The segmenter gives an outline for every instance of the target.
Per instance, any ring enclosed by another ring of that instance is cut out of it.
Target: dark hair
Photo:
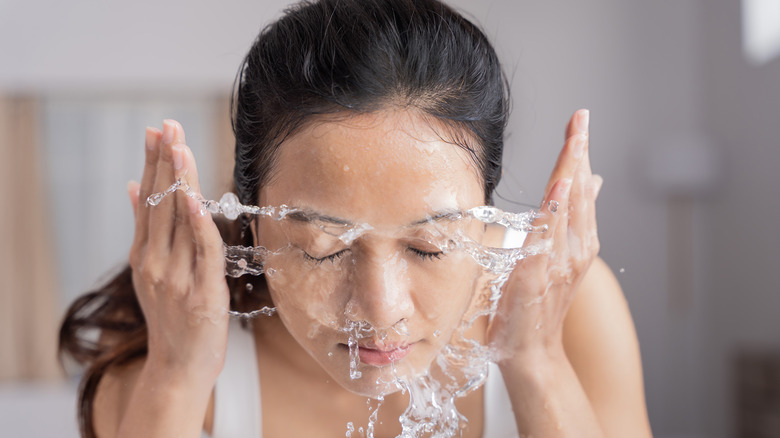
[[[500,178],[504,131],[508,114],[508,87],[496,55],[485,35],[473,24],[437,0],[322,0],[315,2],[302,2],[287,10],[282,18],[263,29],[247,55],[238,73],[231,105],[233,129],[236,137],[234,178],[236,192],[243,204],[256,204],[261,186],[272,178],[279,146],[307,122],[320,115],[367,113],[390,107],[413,109],[447,129],[441,137],[469,151],[484,183],[485,202],[489,203]],[[130,268],[126,268],[103,287],[80,298],[70,306],[60,330],[59,355],[71,357],[88,368],[82,380],[79,404],[79,419],[83,437],[94,437],[92,406],[98,383],[109,366],[124,364],[146,354],[147,342],[146,324],[133,289]],[[244,310],[258,304],[243,287],[249,280],[264,290],[263,278],[230,279],[231,308]],[[226,243],[251,245],[252,234],[244,232],[250,218],[242,218],[241,227],[228,223],[219,223]],[[102,333],[98,342],[89,332],[96,329]]]
[[[239,72],[233,104],[233,126],[236,137],[234,177],[238,196],[242,203],[256,204],[260,186],[272,177],[277,150],[284,139],[313,116],[343,111],[370,112],[389,106],[413,108],[450,125],[450,139],[471,152],[484,182],[485,203],[491,203],[493,192],[500,178],[504,131],[508,113],[508,89],[497,57],[486,37],[477,27],[447,6],[435,0],[324,0],[315,3],[303,2],[288,10],[286,15],[263,30],[248,53]],[[471,145],[470,137],[475,138],[479,144]]]

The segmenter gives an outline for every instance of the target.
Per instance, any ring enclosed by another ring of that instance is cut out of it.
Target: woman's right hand
[[[223,241],[209,212],[202,214],[199,202],[178,191],[166,197],[155,207],[146,204],[149,194],[165,191],[178,178],[184,178],[195,192],[200,192],[197,170],[192,153],[186,145],[183,129],[178,122],[165,119],[162,132],[154,128],[146,128],[146,159],[141,183],[129,183],[128,189],[136,220],[135,235],[129,257],[134,288],[145,318],[148,331],[148,352],[145,366],[170,375],[188,376],[204,384],[213,385],[224,363],[228,330],[229,291],[225,278]]]

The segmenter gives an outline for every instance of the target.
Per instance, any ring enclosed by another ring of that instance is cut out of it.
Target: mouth
[[[358,348],[358,352],[361,363],[364,363],[375,366],[384,366],[402,360],[408,353],[410,349],[410,345],[404,345],[396,347],[372,348],[368,346]]]
[[[401,360],[409,353],[412,346],[408,344],[400,345],[387,345],[379,346],[374,344],[358,345],[358,354],[361,363],[378,367],[392,364]],[[344,348],[348,348],[346,344],[341,344]]]

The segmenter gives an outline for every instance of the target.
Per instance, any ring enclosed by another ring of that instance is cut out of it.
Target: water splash
[[[370,413],[366,430],[366,438],[374,438],[374,432],[378,417],[378,412],[384,401],[383,396],[377,399],[373,399],[369,398],[367,401],[368,408]]]
[[[349,355],[350,360],[349,365],[349,371],[350,379],[354,380],[358,379],[362,377],[362,373],[357,369],[360,363],[359,352],[359,348],[357,340],[357,337],[352,334],[351,333],[348,341]]]
[[[466,331],[482,316],[493,317],[505,283],[517,263],[527,257],[550,252],[551,239],[540,239],[540,243],[519,248],[495,248],[485,246],[463,234],[448,235],[446,230],[440,230],[437,243],[442,252],[462,251],[470,256],[492,278],[488,283],[489,294],[470,318],[461,322],[454,335],[437,356],[427,373],[413,377],[400,376],[393,362],[391,366],[393,378],[389,383],[377,378],[376,384],[408,394],[410,403],[399,419],[402,430],[400,438],[416,438],[424,435],[436,438],[447,438],[459,435],[469,422],[456,408],[455,401],[469,394],[484,384],[487,378],[489,361],[497,359],[496,352],[466,335]],[[295,215],[307,215],[306,211],[284,205],[259,207],[241,204],[235,194],[227,193],[218,201],[208,200],[197,193],[183,180],[179,179],[163,192],[153,194],[147,198],[147,205],[156,206],[166,197],[179,190],[200,203],[202,213],[220,214],[233,221],[243,214],[266,217],[279,221]],[[472,218],[486,224],[496,224],[513,230],[531,233],[545,233],[548,225],[533,225],[534,221],[542,217],[541,213],[534,211],[519,213],[505,212],[493,206],[479,206],[453,215],[452,220]],[[276,275],[276,270],[265,266],[269,259],[287,247],[273,253],[264,247],[225,246],[225,272],[227,276],[236,277],[247,275]],[[349,377],[354,381],[364,376],[360,369],[360,340],[368,338],[386,339],[388,330],[378,331],[365,321],[356,320],[348,308],[345,314],[346,321],[339,325],[332,321],[330,325],[348,335],[349,363]],[[351,245],[354,241],[374,229],[369,225],[334,226],[330,224],[318,226],[322,231],[338,239],[345,245]],[[370,415],[365,433],[372,438],[383,398],[381,394],[372,409],[372,399],[368,400]],[[241,318],[254,318],[261,315],[270,316],[276,313],[276,308],[264,307],[250,312],[230,311],[230,315]],[[407,339],[411,333],[404,320],[389,329]],[[552,200],[546,207],[554,215],[560,206]],[[351,421],[347,425],[346,436],[351,437],[356,431]],[[439,339],[441,332],[437,330],[432,336]],[[361,426],[357,432],[363,434],[364,430]]]
[[[252,319],[257,317],[261,315],[268,316],[273,316],[276,312],[276,308],[267,306],[265,306],[260,309],[255,310],[248,312],[242,312],[231,310],[228,311],[229,315],[243,319]]]
[[[470,209],[465,212],[467,215],[487,224],[498,224],[516,231],[536,233],[544,232],[548,229],[547,225],[534,226],[533,221],[543,216],[532,210],[527,212],[521,213],[504,212],[496,207],[490,206],[479,206]]]
[[[356,380],[362,378],[362,372],[358,370],[360,365],[359,348],[359,340],[371,338],[378,335],[381,339],[381,334],[366,321],[357,321],[347,320],[345,326],[333,326],[339,330],[349,335],[347,344],[349,351],[349,375],[351,380]]]

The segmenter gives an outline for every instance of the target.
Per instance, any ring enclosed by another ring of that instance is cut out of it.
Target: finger
[[[579,161],[584,155],[587,145],[589,118],[589,111],[584,109],[576,112],[571,118],[567,127],[567,136],[566,140],[544,192],[544,198],[547,198],[553,185],[559,180],[571,176]]]
[[[195,251],[193,237],[193,231],[190,225],[190,210],[189,203],[190,199],[184,191],[179,191],[175,194],[177,199],[175,216],[177,220],[173,239],[172,256],[174,260],[174,265],[182,268],[184,272],[190,272],[193,264]],[[185,179],[193,190],[198,193],[197,169],[190,149],[185,144],[177,144],[172,147],[175,178]]]
[[[138,204],[139,196],[140,184],[136,181],[132,180],[127,183],[127,190],[128,196],[130,200],[133,211],[134,217],[137,217]]]
[[[590,244],[594,255],[598,253],[600,245],[598,239],[597,222],[596,209],[595,204],[604,180],[600,175],[592,175],[587,187],[589,202],[588,228],[590,231]]]
[[[210,213],[206,210],[200,208],[200,204],[195,199],[187,198],[187,204],[189,208],[190,220],[195,245],[195,280],[198,285],[212,285],[216,281],[223,282],[225,277],[225,259],[222,238]],[[217,304],[227,309],[229,305],[229,295],[212,294],[208,298],[215,300]]]
[[[153,189],[154,193],[164,192],[175,181],[174,177],[173,146],[184,142],[183,131],[180,124],[172,120],[165,120],[163,124],[163,132]],[[157,205],[150,209],[149,218],[149,248],[168,251],[173,241],[173,230],[175,226],[175,217],[177,196],[168,196]]]
[[[156,175],[162,132],[155,128],[147,127],[145,138],[145,162],[138,197],[141,201],[140,205],[136,204],[136,222],[134,239],[136,243],[146,243],[148,232],[149,205],[148,207],[145,201],[151,193]]]
[[[567,211],[569,214],[569,230],[568,234],[569,244],[569,249],[576,258],[582,258],[587,256],[587,249],[590,244],[590,231],[588,228],[590,214],[589,209],[592,204],[588,198],[588,184],[590,183],[592,174],[590,167],[588,148],[586,148],[585,155],[576,170],[569,200],[569,207]]]
[[[574,113],[570,119],[566,129],[565,135],[565,139],[567,139],[574,135],[578,133],[582,133],[587,134],[588,130],[589,120],[589,110],[585,109],[579,109]]]
[[[545,240],[556,238],[556,231],[561,221],[564,222],[562,228],[566,228],[568,201],[569,195],[573,181],[571,178],[562,178],[555,183],[549,195],[543,203],[544,206],[541,211],[541,217],[534,221],[534,226],[547,226],[546,231],[541,233],[530,233],[526,239],[524,246],[538,245]]]

